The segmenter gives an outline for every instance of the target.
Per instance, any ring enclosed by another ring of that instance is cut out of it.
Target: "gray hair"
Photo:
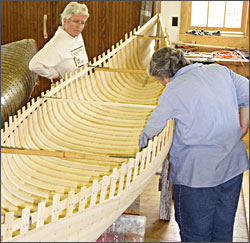
[[[152,56],[150,63],[147,70],[149,76],[154,76],[161,81],[164,77],[168,78],[172,78],[178,70],[185,66],[190,64],[188,60],[184,57],[184,55],[183,51],[176,49],[168,47],[163,47],[155,52]]]
[[[88,9],[86,5],[76,2],[70,2],[64,9],[64,10],[61,16],[62,23],[63,27],[64,25],[63,19],[66,19],[67,22],[72,16],[72,15],[77,14],[81,15],[87,18],[89,17]]]

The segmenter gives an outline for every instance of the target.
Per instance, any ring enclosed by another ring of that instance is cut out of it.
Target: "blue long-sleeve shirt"
[[[205,65],[196,63],[181,68],[167,85],[158,101],[158,105],[149,118],[142,134],[141,134],[139,143],[140,149],[146,146],[149,139],[159,134],[166,125],[167,120],[175,118],[175,131],[172,145],[170,151],[170,182],[174,184],[180,184],[192,187],[210,187],[218,185],[249,169],[247,152],[243,141],[241,140],[242,132],[240,125],[238,107],[249,107],[249,80],[242,76],[235,73],[226,67],[216,64]]]

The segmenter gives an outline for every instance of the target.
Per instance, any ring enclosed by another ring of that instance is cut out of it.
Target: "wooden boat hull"
[[[156,158],[154,162],[149,165],[145,171],[140,175],[128,186],[125,189],[121,194],[111,199],[107,200],[102,203],[89,208],[83,211],[44,226],[10,240],[9,242],[31,242],[35,239],[36,241],[51,242],[61,241],[74,242],[93,242],[97,240],[99,236],[103,233],[103,229],[109,227],[126,209],[130,203],[134,201],[137,197],[145,188],[151,180],[153,175],[155,174],[165,158],[170,147],[173,135],[173,129],[169,135],[169,141],[167,145]]]
[[[2,132],[2,152],[1,183],[2,187],[1,200],[1,210],[5,217],[1,235],[3,241],[16,242],[43,241],[95,241],[123,212],[143,190],[161,165],[169,150],[173,139],[174,121],[169,120],[165,128],[159,135],[149,142],[147,147],[138,153],[138,144],[139,138],[148,117],[156,105],[163,88],[156,80],[147,77],[146,68],[156,45],[168,45],[163,38],[159,43],[149,38],[142,39],[139,35],[161,35],[165,34],[159,15],[156,15],[144,26],[125,36],[125,41],[120,41],[116,46],[109,50],[87,67],[81,68],[74,73],[66,74],[64,79],[53,88],[27,105],[27,109],[19,110],[16,116],[10,118],[8,126]]]
[[[1,128],[5,127],[4,126],[4,122],[8,121],[8,117],[11,116],[16,115],[17,111],[18,110],[27,103],[34,88],[37,76],[36,74],[30,71],[28,66],[30,60],[37,50],[36,47],[35,40],[31,39],[22,40],[3,45],[1,47]]]

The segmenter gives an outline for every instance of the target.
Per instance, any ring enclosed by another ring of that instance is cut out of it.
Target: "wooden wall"
[[[23,39],[31,38],[36,40],[37,44],[38,50],[42,48],[47,41],[53,36],[60,22],[60,15],[65,7],[70,1],[1,1],[1,45]],[[87,5],[90,16],[82,33],[89,59],[90,60],[104,52],[121,39],[124,39],[124,34],[139,26],[141,5],[141,1],[78,1]],[[49,87],[51,81],[40,77],[40,83],[33,92],[32,97],[38,96],[42,91],[46,91]],[[43,33],[43,19],[45,14],[47,14],[47,28],[48,38],[45,40]]]

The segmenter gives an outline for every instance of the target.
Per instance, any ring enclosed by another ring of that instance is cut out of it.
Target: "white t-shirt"
[[[57,78],[59,75],[64,77],[65,72],[71,72],[86,63],[88,63],[88,57],[85,48],[84,42],[81,34],[76,37],[73,37],[66,32],[60,25],[55,34],[48,43],[46,43],[44,47],[34,55],[29,64],[29,69],[37,73],[39,75],[51,79]]]

